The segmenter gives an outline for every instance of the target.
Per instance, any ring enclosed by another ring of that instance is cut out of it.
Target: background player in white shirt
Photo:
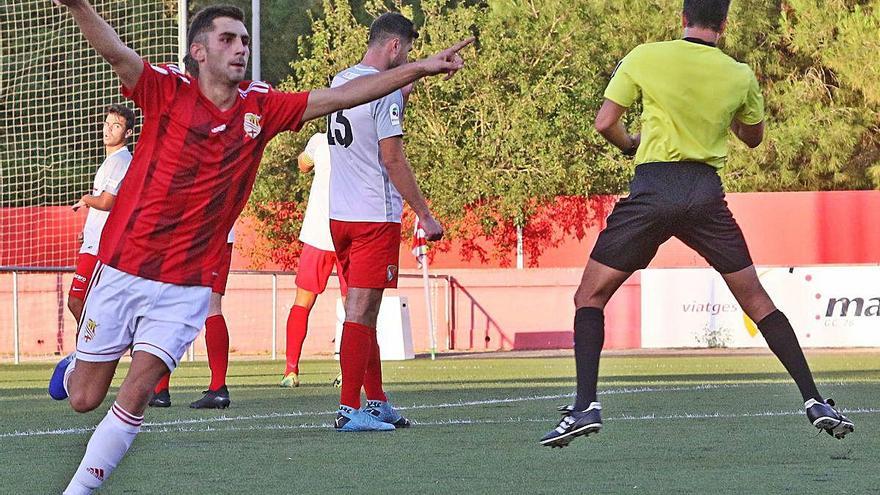
[[[347,290],[337,258],[331,236],[329,224],[329,187],[331,167],[326,133],[317,133],[309,139],[304,151],[298,156],[298,165],[301,173],[315,172],[299,238],[303,245],[296,277],[297,292],[287,320],[286,335],[286,368],[280,386],[285,387],[298,387],[300,383],[298,366],[303,343],[307,333],[309,315],[318,295],[324,292],[328,280],[335,267],[339,278],[341,295],[345,298]]]
[[[105,109],[106,116],[103,125],[102,138],[105,149],[105,158],[95,176],[91,193],[85,195],[71,208],[75,211],[82,207],[90,209],[82,232],[82,243],[77,261],[76,272],[68,296],[68,307],[78,324],[81,317],[86,293],[96,264],[99,245],[102,230],[115,200],[132,158],[131,154],[126,146],[133,133],[135,118],[134,112],[124,105],[114,104]]]
[[[404,104],[404,94],[399,90],[377,100],[328,115],[328,140],[332,165],[330,187],[330,230],[343,275],[349,287],[340,350],[340,363],[342,370],[342,391],[335,426],[338,431],[390,430],[411,425],[388,402],[382,386],[380,353],[376,336],[376,322],[384,289],[397,287],[402,199],[406,200],[419,217],[429,240],[442,238],[443,229],[433,217],[419,189],[404,152],[402,123]],[[334,76],[331,87],[340,87],[357,78],[391,69],[405,63],[417,33],[411,21],[397,13],[385,13],[371,24],[367,51],[362,62]],[[360,410],[360,391],[363,386],[369,403]]]

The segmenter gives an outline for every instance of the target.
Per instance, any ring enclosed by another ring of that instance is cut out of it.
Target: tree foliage
[[[769,5],[761,0],[737,1],[725,47],[726,51],[755,69],[764,90],[768,114],[767,140],[757,151],[745,152],[743,146],[736,144],[725,172],[727,185],[731,190],[747,191],[824,190],[877,188],[880,182],[880,70],[876,61],[880,48],[880,2],[840,0],[790,0]]]
[[[480,4],[425,0],[419,2],[422,24],[414,58],[430,54],[472,33],[479,41],[465,53],[468,66],[447,82],[435,77],[419,83],[406,110],[406,151],[432,208],[447,225],[452,236],[475,246],[465,254],[507,259],[513,226],[522,226],[537,244],[548,211],[568,221],[587,222],[595,216],[587,208],[554,208],[567,202],[556,198],[623,193],[632,168],[593,131],[592,121],[615,63],[637,44],[680,37],[680,1],[638,0],[627,2],[540,0],[494,0]],[[723,173],[729,191],[819,190],[876,188],[880,182],[880,79],[875,59],[880,51],[880,6],[876,0],[789,0],[785,1],[741,0],[734,2],[728,31],[720,48],[754,68],[765,95],[767,110],[767,140],[758,150],[748,150],[731,136],[730,162]],[[310,135],[324,125],[317,122],[300,133],[278,138],[267,151],[250,210],[263,224],[275,259],[297,252],[296,234],[311,178],[299,176],[292,163]],[[359,60],[365,48],[366,30],[345,0],[323,0],[321,14],[313,16],[310,34],[299,37],[292,75],[280,87],[289,90],[325,86],[329,76]],[[625,116],[633,131],[638,129],[638,107]],[[379,2],[366,2],[367,13],[384,9]],[[484,250],[486,243],[501,248]]]

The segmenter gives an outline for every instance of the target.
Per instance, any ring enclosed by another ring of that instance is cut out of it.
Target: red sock
[[[207,318],[205,323],[206,329],[206,343],[209,366],[211,370],[211,381],[209,387],[210,390],[216,390],[226,384],[226,375],[228,366],[229,338],[228,330],[223,315],[214,315]]]
[[[342,380],[340,404],[356,409],[360,408],[360,392],[364,381],[366,369],[371,356],[372,348],[372,342],[376,330],[357,323],[345,321],[343,327],[340,348],[340,365],[342,372]]]
[[[365,393],[368,400],[388,401],[383,389],[382,380],[382,374],[380,354],[380,350],[378,343],[376,331],[372,331],[372,347],[369,361],[365,371],[364,384]]]
[[[164,390],[169,389],[170,377],[171,373],[169,372],[160,378],[160,380],[154,389],[154,393],[158,393]]]
[[[306,337],[308,326],[308,320],[310,309],[305,307],[294,305],[291,309],[287,321],[286,334],[287,338],[286,345],[286,368],[285,375],[292,372],[299,373],[298,364],[301,354],[303,343]]]

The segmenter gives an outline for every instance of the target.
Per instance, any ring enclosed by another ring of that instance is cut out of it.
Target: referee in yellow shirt
[[[795,334],[786,316],[775,307],[758,278],[741,231],[727,206],[718,170],[726,163],[728,129],[752,149],[763,140],[764,116],[763,99],[753,70],[723,53],[715,46],[726,27],[729,0],[684,0],[682,16],[684,39],[644,44],[634,48],[618,65],[604,94],[605,99],[594,124],[603,137],[627,155],[635,155],[636,171],[630,186],[630,195],[617,203],[591,254],[575,297],[574,343],[577,375],[577,395],[574,405],[562,408],[563,419],[541,439],[542,446],[563,447],[577,437],[601,430],[601,408],[596,392],[599,359],[604,340],[604,306],[630,274],[647,266],[661,244],[674,235],[706,259],[720,273],[744,311],[757,325],[769,346],[793,378],[803,397],[809,422],[839,439],[853,431],[853,424],[819,394]],[[629,135],[619,119],[636,100],[642,98],[641,135]]]

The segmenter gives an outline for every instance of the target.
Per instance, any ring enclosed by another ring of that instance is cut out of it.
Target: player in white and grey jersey
[[[402,92],[398,90],[380,99],[330,116],[330,130],[328,134],[331,162],[335,165],[331,170],[331,190],[330,219],[343,221],[400,222],[403,200],[390,178],[380,155],[379,142],[385,138],[403,136],[402,119],[404,105]],[[334,77],[331,87],[340,86],[357,77],[380,72],[374,67],[362,64],[358,64],[341,72]]]
[[[404,97],[402,91],[396,91],[383,98],[329,115],[327,140],[330,148],[331,169],[330,188],[330,230],[337,256],[349,288],[345,306],[345,320],[340,348],[342,379],[340,406],[334,425],[340,431],[390,430],[411,425],[388,402],[382,386],[380,353],[376,336],[376,321],[384,289],[397,287],[402,205],[404,198],[420,219],[430,241],[442,238],[443,229],[431,214],[418,186],[403,150],[403,121]],[[385,13],[371,24],[367,52],[360,63],[337,74],[330,87],[338,87],[363,76],[384,71],[405,63],[414,40],[418,35],[409,19],[397,13]],[[368,401],[366,409],[360,410],[360,391],[363,386]]]

